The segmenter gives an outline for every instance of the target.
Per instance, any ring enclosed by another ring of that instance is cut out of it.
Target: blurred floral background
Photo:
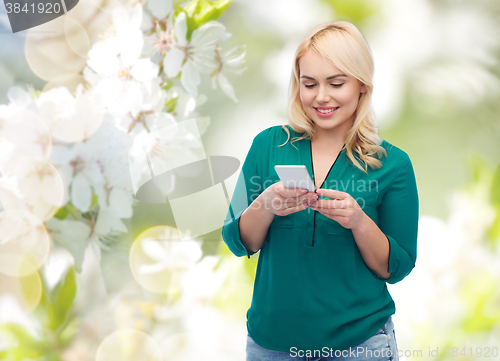
[[[12,35],[4,6],[0,11],[0,360],[244,360],[246,335],[245,316],[250,303],[257,258],[236,258],[224,245],[219,228],[190,242],[160,242],[178,236],[174,213],[169,203],[147,203],[136,200],[136,184],[129,170],[129,148],[139,140],[152,162],[174,158],[190,160],[199,144],[191,133],[177,133],[165,141],[155,136],[156,130],[195,118],[206,155],[227,155],[243,161],[255,134],[272,125],[286,124],[287,89],[295,49],[307,31],[323,21],[349,20],[359,27],[372,47],[376,68],[374,103],[381,137],[406,151],[412,159],[421,198],[417,266],[405,280],[389,287],[398,308],[394,317],[400,360],[496,360],[500,346],[500,165],[500,5],[498,1],[432,0],[397,1],[346,0],[118,1],[82,0],[67,15],[35,28]],[[229,199],[238,172],[226,181]]]

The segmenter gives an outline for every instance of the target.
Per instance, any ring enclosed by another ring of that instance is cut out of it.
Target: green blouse
[[[383,139],[381,146],[387,151],[387,157],[382,157],[383,167],[373,171],[368,166],[368,175],[353,165],[347,157],[345,147],[339,154],[321,188],[336,189],[350,194],[387,237],[390,247],[388,272],[392,275],[386,281],[366,266],[350,229],[344,228],[337,222],[309,208],[286,216],[275,216],[260,250],[251,305],[247,313],[247,331],[254,341],[263,347],[288,353],[294,347],[298,350],[322,350],[324,346],[338,351],[357,346],[375,334],[395,311],[395,304],[387,288],[387,283],[393,284],[405,278],[414,267],[416,259],[419,206],[415,175],[409,155]],[[262,131],[255,137],[238,178],[227,216],[222,229],[223,240],[236,256],[251,256],[241,241],[239,230],[239,220],[242,213],[268,186],[279,181],[274,165],[305,165],[314,182],[314,178],[310,141],[306,139],[291,143],[292,138],[302,136],[289,128],[291,139],[283,146],[288,137],[282,126],[272,126]],[[332,199],[321,195],[320,199]]]

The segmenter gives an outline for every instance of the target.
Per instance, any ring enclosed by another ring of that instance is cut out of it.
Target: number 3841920
[[[14,14],[23,13],[61,13],[62,9],[59,3],[38,3],[35,7],[35,3],[28,4],[26,3],[22,4],[17,2],[6,2],[5,5],[7,13],[16,13]]]
[[[461,356],[465,357],[469,356],[474,357],[472,356],[481,357],[497,357],[499,353],[497,347],[466,347],[461,348],[457,347],[445,347],[443,357],[457,357]]]

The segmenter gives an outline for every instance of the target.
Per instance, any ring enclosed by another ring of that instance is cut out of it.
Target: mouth
[[[314,108],[319,116],[324,117],[326,117],[334,114],[339,108],[340,107],[323,108],[325,107],[319,108],[314,107]]]

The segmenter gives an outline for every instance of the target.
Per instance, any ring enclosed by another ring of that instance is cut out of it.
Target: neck
[[[347,122],[345,122],[346,127],[340,128],[327,129],[323,129],[319,127],[315,127],[316,133],[310,142],[322,148],[338,149],[342,148],[346,141],[346,136],[348,132],[352,125]]]
[[[338,132],[332,133],[326,133],[321,131],[317,131],[315,135],[311,140],[311,144],[312,143],[319,147],[323,148],[338,149],[342,148],[345,143],[345,134],[339,133]]]

